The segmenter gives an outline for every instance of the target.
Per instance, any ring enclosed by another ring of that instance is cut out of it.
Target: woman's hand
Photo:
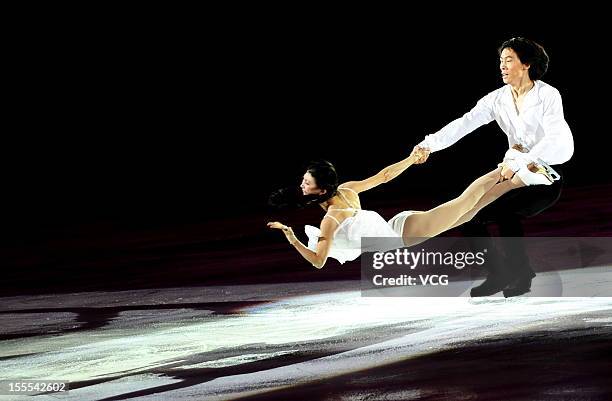
[[[279,222],[268,222],[267,225],[269,228],[282,230],[286,237],[289,242],[293,245],[294,245],[297,240],[297,238],[294,233],[291,227],[289,227]]]
[[[412,156],[416,158],[415,163],[416,164],[421,164],[425,162],[429,156],[430,152],[429,148],[419,147],[418,145],[413,148],[411,155]]]
[[[279,222],[268,222],[267,225],[269,228],[276,229],[284,229],[286,226]]]

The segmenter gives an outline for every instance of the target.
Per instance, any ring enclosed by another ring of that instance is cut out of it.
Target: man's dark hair
[[[548,69],[549,58],[544,48],[534,41],[521,37],[516,37],[505,41],[498,49],[498,54],[501,55],[502,51],[507,48],[514,50],[522,63],[530,66],[528,72],[531,80],[538,80],[542,78]]]

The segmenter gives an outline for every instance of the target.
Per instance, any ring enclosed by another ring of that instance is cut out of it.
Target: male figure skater
[[[412,150],[420,156],[416,163],[422,163],[427,160],[429,153],[445,149],[479,127],[495,120],[508,138],[509,148],[504,157],[501,179],[510,179],[516,174],[539,167],[551,171],[550,165],[554,165],[554,170],[562,176],[560,165],[571,158],[574,148],[572,134],[563,114],[562,100],[559,91],[540,80],[547,70],[549,58],[543,47],[528,39],[517,37],[504,42],[499,49],[501,78],[505,85],[480,99],[474,108],[463,116],[453,121],[437,132],[428,136]],[[494,295],[502,290],[506,297],[521,295],[529,291],[535,273],[531,267],[522,241],[514,237],[524,237],[521,220],[538,214],[553,205],[561,195],[562,177],[554,177],[558,180],[541,181],[509,192],[477,214],[474,219],[463,227],[465,235],[473,237],[488,237],[487,224],[493,222],[498,224],[502,242],[501,246],[504,256],[503,263],[491,268],[486,280],[482,284],[471,289],[471,297]]]

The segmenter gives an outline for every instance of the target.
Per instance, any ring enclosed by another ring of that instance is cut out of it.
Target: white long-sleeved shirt
[[[570,129],[564,118],[561,95],[557,89],[537,79],[532,89],[524,96],[521,114],[518,114],[513,99],[510,85],[506,85],[490,93],[478,101],[475,107],[463,116],[453,121],[434,134],[428,135],[418,146],[429,148],[433,152],[447,148],[477,128],[495,120],[508,138],[509,147],[519,144],[529,151],[524,153],[516,152],[506,152],[506,158],[515,159],[521,167],[532,162],[537,162],[539,158],[550,165],[561,164],[569,160],[573,154],[574,148],[573,137]]]

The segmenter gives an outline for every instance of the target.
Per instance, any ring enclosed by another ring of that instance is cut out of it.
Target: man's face
[[[514,50],[510,48],[504,48],[500,56],[500,69],[503,82],[511,85],[516,86],[523,82],[523,79],[528,78],[528,71],[529,65],[523,64]]]

